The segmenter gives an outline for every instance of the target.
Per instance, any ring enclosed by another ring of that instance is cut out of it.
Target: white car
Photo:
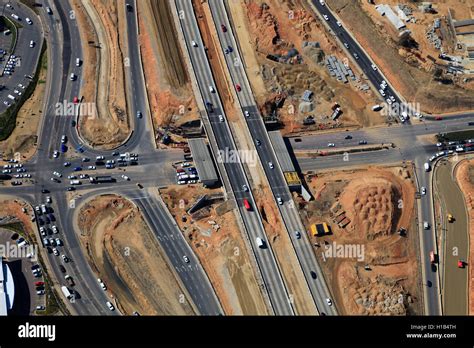
[[[30,20],[27,16],[27,18],[25,18],[26,23],[30,25],[32,25],[32,23],[31,18]]]
[[[328,16],[324,14],[323,16],[326,21],[329,21],[329,17]]]
[[[219,120],[220,122],[224,122],[224,120],[223,115],[219,115]]]
[[[63,245],[62,241],[58,238],[57,239],[56,237],[55,242],[57,246],[62,246]]]
[[[93,165],[87,167],[89,171],[90,170],[95,170],[96,168],[96,166],[91,166]]]
[[[129,181],[131,179],[126,175],[122,175],[121,177],[125,180]]]
[[[48,204],[52,203],[52,198],[49,196],[47,196],[46,199],[46,203],[50,203]]]
[[[342,27],[342,23],[338,21],[336,23],[338,27]]]
[[[107,288],[103,281],[99,278],[97,280],[101,287],[104,291],[108,289]]]
[[[31,39],[29,46],[31,48],[33,48],[35,46],[35,42],[32,40]]]
[[[426,221],[423,222],[423,227],[425,230],[429,230],[430,228],[430,226],[428,222]]]
[[[244,112],[245,117],[250,117],[250,115],[248,111],[247,110],[245,111]]]
[[[191,42],[193,47],[198,47],[197,43],[193,40],[192,42]]]
[[[250,191],[249,190],[248,186],[244,184],[242,187],[242,189],[246,192]]]
[[[375,71],[377,71],[377,68],[375,64],[371,64],[372,69]]]
[[[62,256],[61,254],[61,257],[66,264],[67,262],[68,264],[69,260],[67,256],[63,254]]]
[[[332,306],[332,300],[330,298],[326,298],[326,303],[327,301],[328,306]]]
[[[54,174],[53,175],[59,178],[63,177],[62,176],[62,174],[56,171],[52,173]]]
[[[56,158],[60,157],[59,156],[59,151],[55,150],[53,153],[53,157]]]
[[[425,195],[426,193],[426,188],[425,187],[421,187],[421,195]]]
[[[282,205],[283,203],[282,199],[279,197],[277,197],[277,201],[279,205]]]
[[[57,226],[53,225],[51,226],[53,233],[57,234],[58,232]]]
[[[269,168],[272,169],[274,168],[274,166],[272,162],[268,162]]]
[[[110,311],[114,311],[115,309],[115,308],[111,302],[107,301],[106,304]]]
[[[59,256],[59,251],[55,248],[51,249],[53,250],[53,254],[56,256]]]
[[[189,258],[185,255],[184,254],[183,259],[185,263],[189,263],[190,262]]]
[[[328,143],[327,147],[335,147],[335,144],[333,143]]]
[[[211,93],[215,93],[215,90],[213,86],[209,86],[209,90]]]

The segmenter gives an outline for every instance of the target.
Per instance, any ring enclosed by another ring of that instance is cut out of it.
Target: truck
[[[15,96],[14,96],[10,94],[8,94],[8,98],[14,101],[16,100]]]
[[[424,168],[426,172],[429,172],[431,168],[429,163],[425,162],[427,163],[424,163]]]
[[[80,181],[76,179],[77,180],[72,180],[70,181],[70,185],[79,185],[82,183]]]
[[[61,288],[62,292],[66,298],[70,300],[72,297],[73,299],[73,295],[72,293],[66,286],[62,286]]]
[[[247,208],[245,209],[249,211],[251,210],[251,206],[247,199],[243,199],[244,207]]]
[[[109,176],[100,176],[92,177],[92,175],[89,179],[91,183],[97,184],[98,183],[110,183],[115,181],[115,179],[113,177]]]

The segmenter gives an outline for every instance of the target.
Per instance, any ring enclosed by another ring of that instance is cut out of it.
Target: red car
[[[36,281],[38,282],[35,282],[35,286],[44,286],[44,282],[40,281]]]
[[[465,266],[465,262],[462,260],[458,260],[457,264],[458,268],[464,268]]]
[[[241,90],[241,86],[238,84],[236,84],[236,88],[239,93]]]
[[[225,32],[223,33],[227,32],[227,29],[225,25],[223,24],[221,24],[221,28],[222,32]]]
[[[441,116],[437,116],[436,115],[435,120],[440,121],[438,120],[442,120],[442,117]]]
[[[77,96],[76,95],[73,99],[73,103],[76,104],[78,104],[79,100]]]

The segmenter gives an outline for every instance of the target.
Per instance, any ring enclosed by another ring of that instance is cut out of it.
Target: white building
[[[7,264],[3,262],[3,260],[0,256],[0,316],[6,316],[8,311],[12,309],[14,298],[15,291],[13,278],[10,270]]]

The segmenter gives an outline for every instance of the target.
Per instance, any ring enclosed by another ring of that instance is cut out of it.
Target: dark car
[[[310,272],[312,278],[315,279],[317,278],[317,276],[315,272],[313,271]]]
[[[46,189],[42,189],[41,192],[44,194],[51,192],[50,191]]]
[[[76,189],[73,187],[69,187],[68,186],[67,191],[73,191]]]
[[[348,136],[345,136],[346,141],[347,140],[352,139],[352,136],[350,135],[346,135]]]
[[[71,122],[71,127],[75,127],[76,126],[76,122],[77,121],[73,120]]]
[[[65,267],[62,265],[60,265],[59,268],[62,273],[65,273],[66,271]]]

